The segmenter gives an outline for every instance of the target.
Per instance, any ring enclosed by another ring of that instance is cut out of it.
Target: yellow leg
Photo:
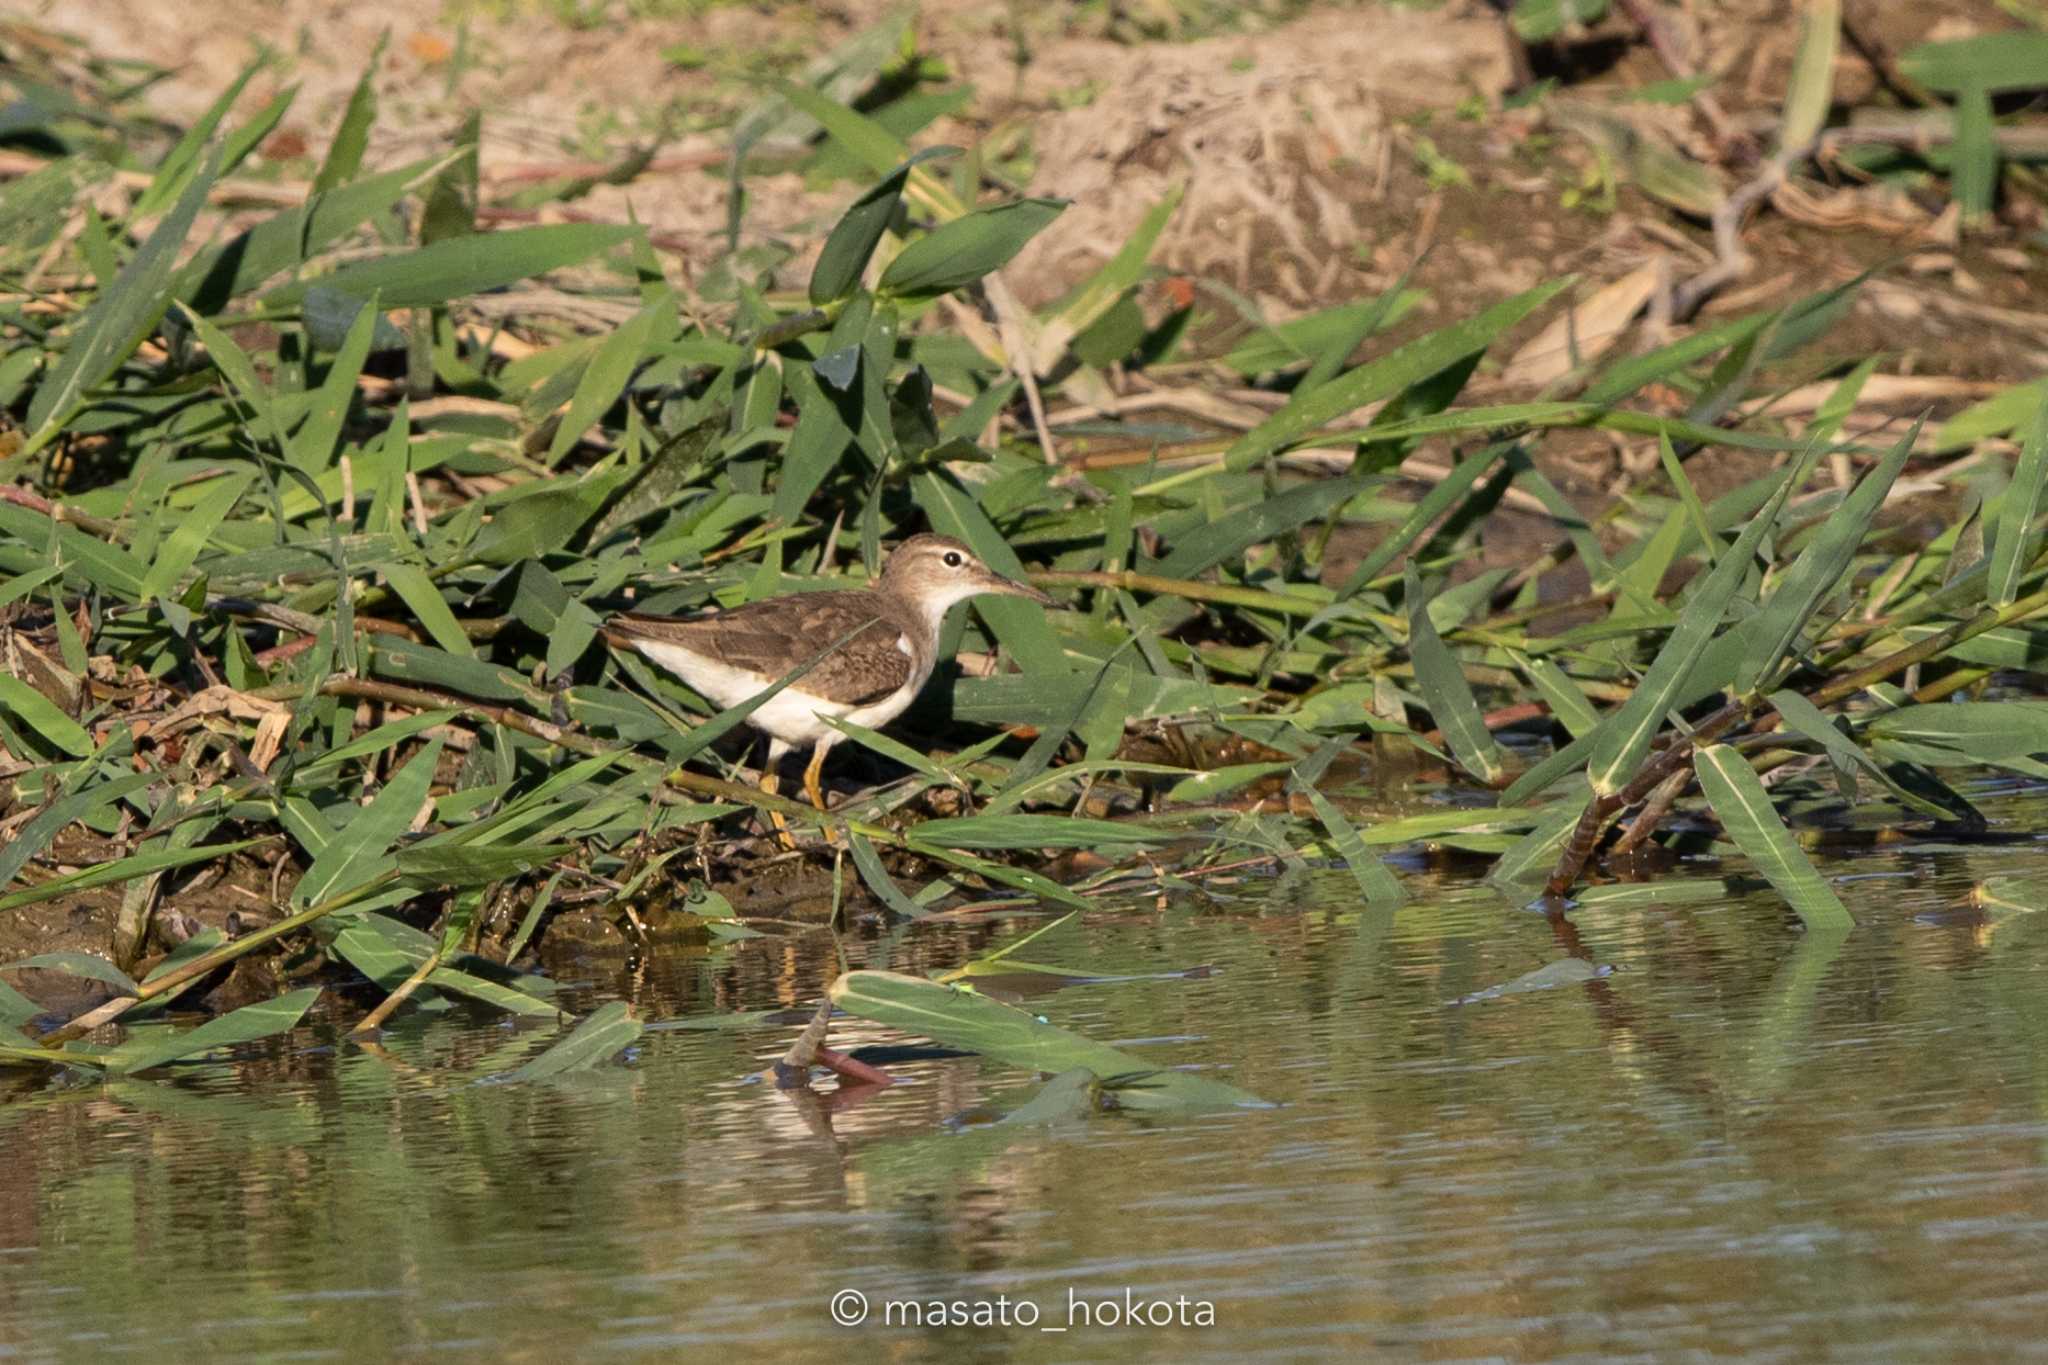
[[[766,812],[779,840],[785,848],[793,851],[798,847],[796,839],[789,829],[783,815],[777,809],[769,808]],[[759,787],[766,794],[772,796],[778,794],[779,780],[773,761],[764,768]]]
[[[815,808],[822,812],[827,809],[821,786],[822,765],[828,748],[822,744],[815,747],[804,774],[805,790],[807,796]]]
[[[821,744],[814,748],[804,776],[806,795],[816,810],[825,813],[827,809],[821,784],[822,765],[829,746]],[[839,848],[839,842],[831,827],[827,825],[822,828],[826,844],[830,847]]]

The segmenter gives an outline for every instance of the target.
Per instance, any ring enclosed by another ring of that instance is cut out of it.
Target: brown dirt
[[[1565,269],[1583,273],[1585,293],[1661,256],[1681,279],[1708,259],[1705,229],[1625,187],[1611,209],[1564,205],[1597,164],[1589,150],[1522,115],[1493,113],[1510,68],[1500,23],[1478,0],[1429,11],[1383,4],[1317,7],[1284,26],[1181,43],[1113,41],[1079,9],[930,2],[916,20],[919,46],[979,92],[965,114],[924,139],[975,143],[993,134],[1025,151],[1031,192],[1070,196],[1074,204],[1007,275],[1026,303],[1043,303],[1098,265],[1175,182],[1188,192],[1155,257],[1173,270],[1232,289],[1272,321],[1386,287],[1428,246],[1415,281],[1431,298],[1407,330],[1435,327]],[[105,54],[143,58],[176,68],[151,99],[172,118],[196,115],[265,42],[282,54],[244,96],[251,109],[290,83],[302,90],[272,149],[317,156],[380,32],[392,34],[377,76],[382,111],[370,159],[390,164],[444,147],[468,107],[484,109],[486,178],[552,164],[620,156],[669,111],[701,126],[666,146],[663,157],[692,164],[595,191],[575,207],[598,217],[638,216],[673,244],[680,273],[694,277],[722,248],[724,123],[758,88],[720,71],[765,63],[787,69],[882,18],[885,0],[851,0],[835,7],[718,5],[695,17],[629,19],[573,29],[534,5],[509,20],[457,3],[423,17],[416,6],[324,0],[221,0],[205,6],[137,7],[124,0],[46,0],[33,17]],[[1765,212],[1745,238],[1756,266],[1708,312],[1731,312],[1907,255],[1909,269],[1865,298],[1835,345],[1889,351],[1905,371],[1976,377],[2028,377],[2048,365],[2041,327],[2048,281],[2038,258],[1952,250],[1930,206],[1870,200],[1852,185],[1817,186],[1822,213],[1850,224],[1824,231]],[[1723,0],[1659,12],[1706,67],[1725,73],[1717,88],[1735,120],[1767,127],[1780,99],[1798,29],[1782,0]],[[1614,96],[1670,74],[1618,15],[1572,42],[1536,52],[1538,68],[1577,75],[1576,95]],[[1888,58],[1922,39],[2008,26],[1994,0],[1936,0],[1912,6],[1851,0],[1847,15],[1861,45]],[[749,240],[813,247],[849,192],[847,184],[808,185],[795,172],[750,177]],[[1877,83],[1876,67],[1849,42],[1837,63],[1837,96],[1860,101]],[[1702,151],[1707,139],[1686,110],[1630,105],[1684,148]],[[683,43],[711,58],[703,69],[678,70],[661,53]],[[1430,145],[1440,174],[1462,173],[1469,184],[1430,181]]]

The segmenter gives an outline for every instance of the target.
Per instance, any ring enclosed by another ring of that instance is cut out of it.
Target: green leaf
[[[283,271],[300,265],[370,219],[393,208],[404,195],[432,175],[444,159],[427,159],[361,179],[346,187],[309,198],[305,204],[280,211],[223,244],[199,251],[181,272],[174,294],[199,313],[217,315],[230,301]]]
[[[1535,824],[1499,857],[1487,877],[1488,881],[1504,887],[1519,888],[1526,885],[1541,885],[1557,861],[1558,855],[1593,798],[1589,790],[1574,799],[1566,799],[1543,809]]]
[[[90,734],[44,695],[19,678],[0,673],[0,710],[9,713],[58,749],[74,757],[86,757],[92,753],[94,747]]]
[[[218,174],[219,152],[215,151],[107,290],[102,291],[72,330],[67,345],[30,402],[26,420],[28,438],[20,454],[30,455],[47,444],[84,404],[88,391],[110,378],[160,322],[171,303],[178,254]]]
[[[1461,666],[1441,639],[1428,611],[1429,600],[1412,561],[1406,568],[1406,603],[1409,621],[1409,652],[1421,694],[1460,765],[1487,786],[1497,786],[1505,774],[1505,756],[1486,725]]]
[[[1759,615],[1744,627],[1742,661],[1733,683],[1738,694],[1749,694],[1770,677],[1825,599],[1840,587],[1872,522],[1916,445],[1921,426],[1918,421],[1855,487],[1804,548],[1765,603]]]
[[[973,282],[1000,268],[1015,256],[1031,238],[1053,221],[1068,205],[1066,199],[1029,198],[970,213],[942,225],[905,247],[883,272],[876,292],[907,301],[935,298]]]
[[[1989,216],[1995,203],[1999,171],[1999,152],[1990,97],[1984,86],[1972,82],[1957,95],[1955,110],[1955,136],[1952,150],[1951,191],[1966,225],[1977,223]]]
[[[2048,398],[2048,377],[2015,385],[1965,409],[1949,420],[1937,431],[1934,442],[1936,450],[1945,452],[1962,448],[1989,437],[2002,436],[2024,427]]]
[[[1050,319],[1064,329],[1067,336],[1078,336],[1111,311],[1142,278],[1150,253],[1185,195],[1186,181],[1176,181],[1145,216],[1131,236],[1101,268],[1049,311]],[[1059,357],[1040,355],[1035,358],[1042,368],[1049,368]]]
[[[561,418],[544,460],[551,466],[558,462],[620,397],[636,369],[646,357],[654,330],[664,316],[674,316],[674,302],[664,299],[641,310],[606,337],[583,372],[565,415]]]
[[[939,155],[954,154],[957,148],[930,148],[903,162],[852,203],[833,229],[821,251],[809,284],[809,299],[818,307],[847,298],[858,288],[866,266],[895,217],[911,170],[918,164]]]
[[[2048,88],[2048,32],[2009,29],[1960,39],[1924,43],[1905,52],[1898,61],[1903,73],[1920,84],[1941,92],[1960,92],[1975,86],[1989,93]]]
[[[368,357],[377,322],[381,317],[375,297],[359,308],[320,386],[312,393],[305,420],[291,440],[287,453],[293,464],[315,479],[333,463],[336,445],[357,391],[357,383]]]
[[[871,842],[858,832],[850,832],[849,843],[856,869],[864,883],[895,915],[912,920],[921,918],[929,912],[927,907],[921,906],[901,890],[882,864]]]
[[[0,846],[0,887],[9,884],[28,861],[38,855],[63,828],[162,778],[157,772],[126,773],[86,786],[104,763],[128,749],[123,732],[81,766],[80,774],[72,780],[80,785],[41,807],[34,816]]]
[[[1387,868],[1366,846],[1356,829],[1337,807],[1314,786],[1297,780],[1293,785],[1306,795],[1330,839],[1349,869],[1370,905],[1399,905],[1406,899],[1400,883]]]
[[[443,745],[438,737],[390,778],[367,806],[361,808],[324,849],[320,850],[290,896],[294,907],[313,905],[366,882],[396,864],[387,851],[405,833],[427,799]]]
[[[473,656],[475,651],[453,611],[426,571],[413,564],[398,562],[385,562],[378,565],[387,583],[440,648],[459,657]]]
[[[1724,553],[1700,590],[1691,597],[1669,637],[1632,695],[1589,736],[1588,775],[1595,793],[1604,796],[1619,792],[1634,777],[1667,713],[1688,687],[1696,664],[1714,638],[1762,540],[1793,487],[1802,482],[1811,465],[1811,455],[1791,467],[1765,506],[1746,526],[1731,551]]]
[[[1873,719],[1866,733],[1884,743],[1921,746],[1953,751],[1959,760],[1993,763],[2048,753],[2048,701],[2016,700],[1988,702],[1948,702],[1908,705]]]
[[[1149,844],[1168,842],[1181,836],[1178,832],[1125,822],[1055,815],[1005,814],[928,819],[910,828],[907,838],[915,845],[940,848],[973,849],[1090,848],[1106,845]]]
[[[1853,920],[1829,884],[1815,870],[1775,810],[1760,780],[1740,753],[1725,745],[1709,745],[1695,752],[1695,768],[1703,793],[1729,835],[1794,909],[1809,930],[1841,931],[1853,926]]]
[[[870,118],[807,86],[786,80],[776,80],[770,83],[792,106],[818,123],[873,173],[887,175],[891,168],[911,160],[911,151],[908,145]]]
[[[1940,820],[1953,818],[1951,810],[1905,787],[1859,745],[1840,731],[1829,717],[1804,696],[1786,689],[1771,694],[1769,699],[1787,729],[1818,744],[1841,771],[1859,769],[1869,775],[1903,805]]]
[[[1171,578],[1191,578],[1242,553],[1250,547],[1295,530],[1309,522],[1320,519],[1370,487],[1374,481],[1369,475],[1315,480],[1245,506],[1233,508],[1221,519],[1174,538],[1172,551],[1159,563],[1157,574]]]
[[[145,851],[111,862],[80,869],[0,897],[0,913],[74,892],[124,882],[157,872],[223,857],[269,842],[262,837],[227,843]]]
[[[312,289],[319,288],[366,300],[376,297],[385,309],[429,307],[506,286],[534,276],[573,265],[624,244],[645,230],[636,226],[577,223],[539,226],[444,240],[410,251],[347,265],[315,279],[281,286],[262,297],[265,308],[288,309],[300,304]]]
[[[106,958],[86,951],[51,951],[0,965],[0,970],[42,969],[59,971],[103,983],[126,995],[135,995],[141,988],[131,977]]]
[[[208,539],[214,534],[254,479],[254,472],[245,468],[232,471],[214,483],[189,511],[176,518],[142,584],[137,599],[142,602],[169,596],[204,549]]]
[[[1083,1067],[1102,1081],[1143,1076],[1115,1093],[1125,1108],[1145,1110],[1266,1106],[1258,1097],[1226,1083],[1178,1070],[1165,1070],[1137,1056],[1082,1037],[982,995],[916,977],[881,971],[856,971],[843,974],[829,990],[833,1003],[848,1013],[950,1046],[970,1049],[996,1061],[1030,1070],[1058,1073]]]
[[[1833,69],[1839,45],[1841,23],[1840,0],[1808,0],[1802,19],[1802,34],[1785,94],[1778,150],[1785,155],[1798,155],[1822,131],[1832,99]]]
[[[1235,470],[1246,469],[1308,433],[1371,402],[1389,398],[1475,354],[1575,282],[1575,277],[1561,277],[1492,307],[1476,317],[1428,335],[1344,373],[1305,394],[1298,394],[1274,415],[1237,440],[1226,452],[1226,467]]]
[[[499,1083],[522,1083],[545,1079],[572,1071],[589,1069],[614,1057],[635,1042],[643,1033],[643,1026],[624,1001],[612,1001],[595,1011],[564,1038],[537,1057],[498,1078]]]
[[[2044,395],[2025,436],[2012,481],[2004,493],[1992,547],[1987,592],[1988,605],[1998,609],[2013,603],[2030,562],[2037,535],[2033,527],[2042,510],[2044,497],[2048,497],[2048,393]]]
[[[389,36],[387,30],[378,40],[352,93],[312,186],[314,193],[322,193],[336,189],[354,180],[358,174],[368,142],[369,133],[377,113],[377,99],[373,81]]]
[[[240,1008],[166,1040],[125,1044],[102,1057],[109,1071],[131,1075],[169,1062],[268,1037],[293,1029],[322,992],[320,988],[312,987],[286,993],[276,998]]]
[[[396,867],[408,878],[440,886],[459,887],[482,885],[543,868],[575,851],[575,844],[524,844],[442,843],[427,841],[400,849],[395,856]]]
[[[1349,302],[1255,332],[1226,354],[1223,363],[1248,378],[1315,360],[1371,324],[1381,328],[1392,327],[1422,305],[1427,296],[1423,291],[1408,289],[1391,296],[1370,297]]]

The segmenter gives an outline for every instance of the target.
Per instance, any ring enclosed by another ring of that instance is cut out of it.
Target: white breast
[[[749,714],[747,722],[795,750],[830,745],[843,736],[819,718],[826,716],[878,730],[906,710],[926,680],[914,670],[903,686],[878,700],[861,705],[829,701],[798,692],[802,679],[778,693]],[[670,642],[634,641],[636,648],[652,661],[687,681],[695,690],[722,709],[738,705],[769,687],[778,680],[732,666]],[[898,647],[906,656],[912,653],[907,640],[899,636]]]

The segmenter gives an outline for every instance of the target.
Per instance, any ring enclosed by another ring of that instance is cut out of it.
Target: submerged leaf
[[[1056,1027],[1028,1013],[975,993],[890,971],[846,972],[831,986],[831,1001],[846,1012],[954,1047],[967,1048],[1004,1063],[1056,1074],[1083,1067],[1104,1082],[1144,1073],[1143,1078],[1116,1090],[1123,1107],[1151,1110],[1174,1108],[1263,1106],[1264,1102],[1237,1087],[1182,1071],[1158,1069],[1141,1058]]]
[[[613,1001],[601,1007],[584,1020],[567,1036],[537,1057],[497,1078],[500,1083],[530,1082],[596,1066],[611,1059],[638,1040],[645,1028],[625,1001]]]

